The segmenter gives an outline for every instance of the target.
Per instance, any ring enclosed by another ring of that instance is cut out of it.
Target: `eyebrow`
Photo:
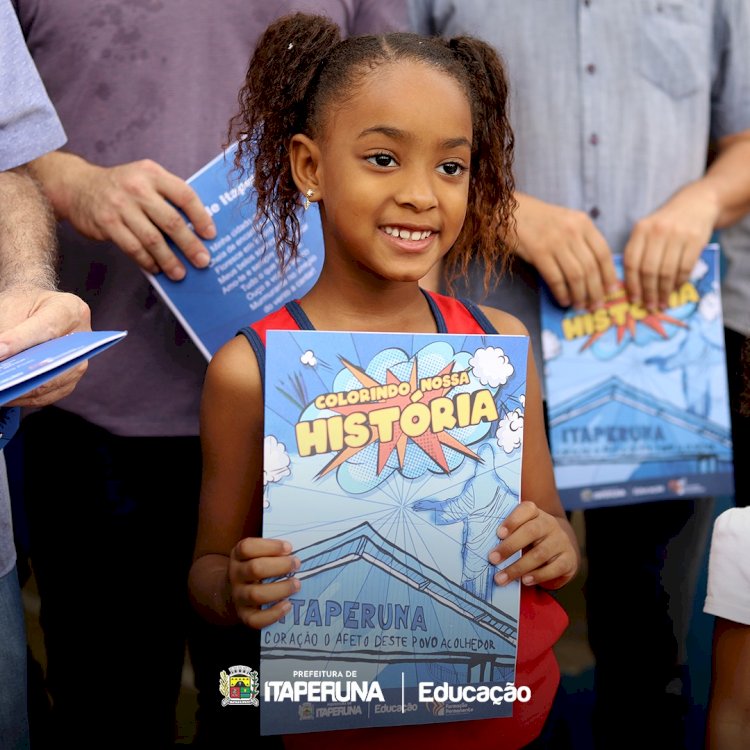
[[[390,126],[382,125],[378,125],[364,130],[359,134],[358,138],[362,138],[371,134],[380,134],[395,140],[404,141],[409,138],[409,134],[402,130]],[[441,146],[448,149],[459,148],[457,147],[465,146],[471,149],[471,143],[467,138],[460,136],[461,137],[449,138],[442,142]]]

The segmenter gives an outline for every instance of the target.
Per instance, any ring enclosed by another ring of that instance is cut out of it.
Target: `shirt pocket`
[[[674,99],[680,99],[690,96],[707,87],[710,76],[710,62],[708,53],[712,31],[705,11],[696,4],[695,0],[642,0],[642,9],[636,54],[636,65],[641,76]]]

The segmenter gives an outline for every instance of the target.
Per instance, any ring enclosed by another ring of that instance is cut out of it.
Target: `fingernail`
[[[531,575],[526,575],[528,576],[523,576],[522,579],[523,584],[528,585],[530,585],[534,583],[534,577]]]
[[[301,565],[301,560],[296,556],[292,558],[292,570],[295,571],[299,569]]]
[[[499,553],[495,551],[494,551],[489,554],[488,558],[489,562],[493,565],[498,565],[501,561],[501,557]]]
[[[286,614],[291,611],[292,607],[291,603],[287,601],[284,601],[281,606],[281,610],[283,614]]]
[[[500,539],[505,539],[508,535],[508,528],[504,526],[501,526],[497,534]]]
[[[169,273],[169,277],[173,280],[178,281],[183,279],[186,274],[186,270],[182,267],[172,269]]]
[[[0,344],[0,357],[4,357],[10,352],[10,348],[7,344],[1,343]]]
[[[283,554],[288,554],[292,552],[292,546],[290,542],[286,541],[282,541],[282,550]]]
[[[499,572],[495,577],[496,582],[500,585],[504,585],[509,579],[508,575],[504,572]]]
[[[212,239],[216,237],[216,228],[214,224],[210,224],[204,231],[203,234],[207,239]]]
[[[204,251],[200,251],[195,257],[195,265],[200,267],[204,267],[208,265],[210,261],[210,255]]]

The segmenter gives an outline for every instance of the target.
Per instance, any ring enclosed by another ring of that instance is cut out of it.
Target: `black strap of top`
[[[265,393],[265,362],[266,358],[265,347],[260,336],[255,330],[248,326],[238,330],[237,335],[244,335],[253,349],[257,359],[264,393]],[[497,330],[478,306],[469,300],[462,298],[458,300],[464,305],[485,333],[496,334]],[[285,306],[292,319],[296,322],[300,330],[315,330],[314,326],[298,302],[290,301]],[[427,301],[435,321],[438,333],[448,333],[446,321],[441,311],[432,296],[422,288],[421,290]]]
[[[497,330],[478,306],[470,300],[463,298],[459,298],[459,300],[468,310],[485,333],[490,334],[498,334]]]

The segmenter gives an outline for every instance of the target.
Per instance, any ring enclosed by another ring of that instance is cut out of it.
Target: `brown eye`
[[[379,153],[371,156],[367,157],[367,161],[376,165],[377,166],[385,168],[397,165],[396,164],[394,157],[389,154],[385,153]]]
[[[441,165],[437,168],[443,171],[443,173],[449,176],[457,176],[461,175],[464,171],[464,166],[457,162],[448,162]]]

